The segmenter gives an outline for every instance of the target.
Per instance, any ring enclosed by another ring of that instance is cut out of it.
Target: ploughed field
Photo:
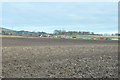
[[[2,76],[6,78],[93,78],[107,78],[105,77],[112,78],[117,78],[118,76],[118,41],[104,40],[95,40],[97,41],[92,40],[74,39],[67,39],[69,40],[63,39],[57,39],[39,38],[2,38],[2,60],[3,64],[2,65],[3,69],[2,72]]]

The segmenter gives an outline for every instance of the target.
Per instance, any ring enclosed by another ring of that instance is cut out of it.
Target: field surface
[[[2,56],[3,66],[2,64],[3,69],[2,73],[3,77],[8,78],[54,78],[71,78],[75,77],[76,78],[100,78],[104,77],[113,78],[117,78],[118,76],[118,43],[117,41],[105,40],[95,40],[97,41],[92,40],[74,39],[67,39],[69,40],[63,39],[58,39],[38,38],[11,38],[3,37],[2,40]]]

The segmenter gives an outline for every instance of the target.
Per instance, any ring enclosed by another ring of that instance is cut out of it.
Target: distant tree
[[[5,35],[5,31],[2,31],[2,35]]]
[[[61,35],[62,33],[62,31],[60,30],[54,30],[54,34],[59,35],[57,34]]]
[[[64,35],[65,35],[66,31],[65,30],[61,30],[61,34]]]
[[[104,36],[110,36],[110,34],[106,33],[104,33]]]
[[[110,34],[113,36],[114,36],[114,34]]]
[[[94,35],[94,32],[91,32],[92,35]]]
[[[54,30],[54,34],[58,35],[56,34],[58,34],[58,30]]]
[[[68,31],[68,32],[71,36],[73,33],[72,31]]]
[[[115,32],[115,36],[118,36],[120,34],[116,33]]]

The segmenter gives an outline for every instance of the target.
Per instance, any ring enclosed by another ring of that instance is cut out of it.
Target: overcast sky
[[[3,3],[2,6],[2,26],[6,28],[17,30],[22,30],[35,31],[39,31],[52,32],[56,29],[60,29],[68,31],[69,30],[84,31],[88,31],[98,33],[114,33],[118,31],[118,3],[116,2],[19,2],[17,3],[9,2],[7,3]]]

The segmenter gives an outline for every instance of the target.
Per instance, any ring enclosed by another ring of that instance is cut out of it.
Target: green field
[[[118,37],[106,36],[68,36],[71,37],[76,38],[80,39],[78,38],[90,39],[94,39],[94,38],[98,39],[102,38],[106,39],[107,38],[111,39],[115,38],[118,39]]]

